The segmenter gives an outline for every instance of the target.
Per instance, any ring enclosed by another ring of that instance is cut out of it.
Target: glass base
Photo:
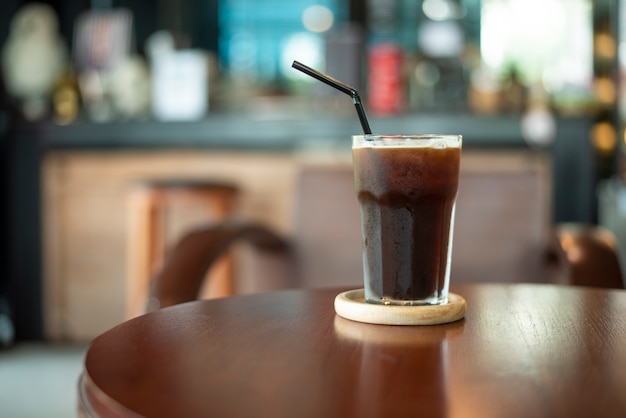
[[[381,305],[404,306],[428,306],[443,305],[448,303],[448,297],[444,296],[435,298],[420,299],[414,300],[402,300],[394,299],[386,297],[379,298],[366,296],[365,300],[368,303]]]

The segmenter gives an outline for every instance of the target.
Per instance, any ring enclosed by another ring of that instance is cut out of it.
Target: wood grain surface
[[[466,318],[449,324],[430,326],[393,326],[358,323],[337,316],[333,308],[334,297],[344,289],[294,290],[187,303],[157,311],[126,322],[95,338],[87,353],[80,391],[81,413],[103,416],[190,417],[207,416],[240,417],[405,417],[626,417],[626,291],[538,284],[472,284],[451,286],[451,290],[467,299]]]

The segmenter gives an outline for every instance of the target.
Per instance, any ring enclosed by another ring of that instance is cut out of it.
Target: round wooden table
[[[87,351],[79,392],[81,414],[88,416],[215,417],[537,417],[626,417],[626,291],[536,284],[476,284],[452,286],[452,290],[467,299],[467,311],[464,320],[438,326],[387,326],[358,323],[335,316],[333,299],[342,289],[294,290],[187,303],[167,308],[127,321],[96,338]]]

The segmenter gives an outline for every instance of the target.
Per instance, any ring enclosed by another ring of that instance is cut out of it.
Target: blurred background
[[[3,0],[0,16],[1,73],[0,96],[1,179],[0,244],[0,315],[10,325],[0,326],[0,341],[86,341],[125,318],[127,309],[128,237],[132,224],[129,203],[132,185],[140,180],[194,178],[232,182],[242,191],[239,213],[260,219],[288,234],[294,173],[301,158],[322,153],[336,159],[349,159],[350,135],[361,130],[350,99],[289,68],[296,59],[359,88],[375,132],[431,132],[464,134],[465,149],[540,150],[550,158],[551,219],[554,223],[573,222],[605,225],[615,233],[624,249],[626,228],[624,85],[626,3],[620,0],[318,0],[62,0],[42,2]]]
[[[143,310],[147,282],[139,280],[146,244],[146,188],[163,181],[191,185],[205,182],[223,191],[236,191],[237,199],[208,214],[212,220],[231,215],[258,220],[287,237],[293,236],[298,172],[308,163],[350,164],[350,136],[361,131],[350,99],[290,68],[296,59],[354,86],[360,91],[375,133],[461,133],[464,137],[464,152],[540,153],[548,163],[549,222],[601,225],[615,233],[626,266],[626,93],[623,78],[626,61],[626,0],[153,0],[60,0],[36,2],[3,0],[0,16],[0,347],[27,347],[22,350],[7,350],[0,359],[0,411],[9,416],[64,416],[75,407],[74,391],[85,344],[103,331]],[[208,217],[185,208],[174,223],[178,231]],[[37,404],[27,399],[34,391],[47,396]],[[78,344],[60,352],[48,343]]]

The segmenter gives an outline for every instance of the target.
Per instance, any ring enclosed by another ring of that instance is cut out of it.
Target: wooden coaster
[[[459,295],[449,292],[447,304],[437,305],[404,306],[394,305],[383,305],[366,303],[364,297],[364,288],[344,292],[336,296],[334,303],[336,313],[341,317],[355,321],[374,324],[395,325],[432,325],[448,323],[459,320],[464,317],[466,306],[466,300]]]

